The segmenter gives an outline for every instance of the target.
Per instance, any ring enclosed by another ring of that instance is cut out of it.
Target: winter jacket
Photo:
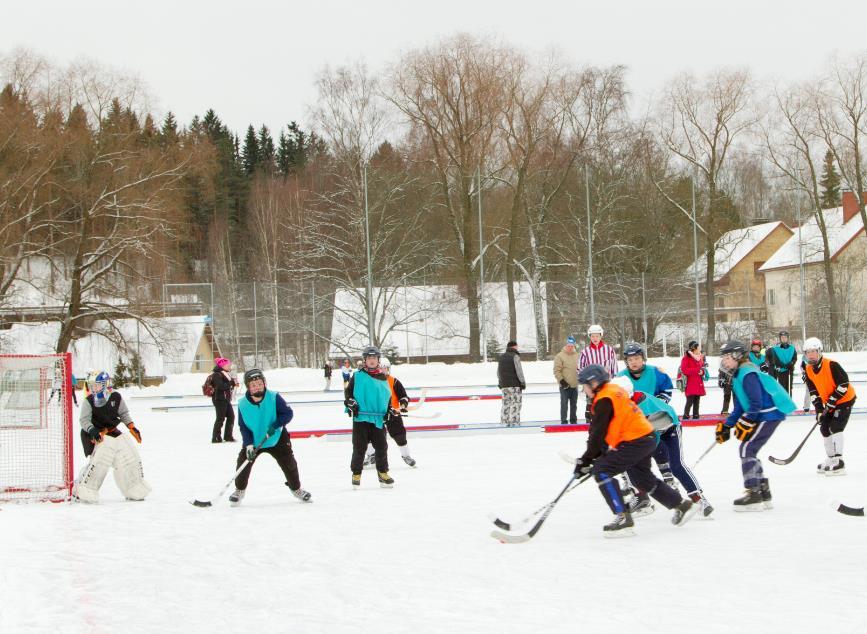
[[[331,378],[332,374],[332,367],[330,363],[326,363],[324,366],[324,377],[327,378]]]
[[[214,392],[212,396],[212,402],[223,402],[232,400],[232,392],[237,382],[218,366],[215,366],[212,371],[212,375],[211,381],[214,388]]]
[[[701,355],[700,360],[696,360],[688,351],[682,359],[680,366],[680,373],[686,378],[686,385],[684,391],[685,396],[704,396],[706,392],[704,384],[704,376],[707,365],[704,355]]]
[[[509,348],[499,358],[497,371],[498,383],[499,388],[518,387],[522,389],[526,389],[526,384],[518,351],[513,348]]]
[[[573,346],[573,352],[568,352],[565,347],[555,356],[553,368],[553,374],[558,383],[564,379],[570,388],[577,388],[579,354]]]

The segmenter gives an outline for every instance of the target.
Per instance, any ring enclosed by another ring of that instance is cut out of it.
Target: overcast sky
[[[248,123],[267,123],[273,130],[293,119],[304,124],[315,93],[312,80],[324,64],[339,65],[362,58],[375,70],[397,61],[402,51],[422,46],[459,31],[495,36],[529,51],[542,52],[553,47],[578,64],[624,64],[629,68],[628,81],[638,105],[679,71],[701,72],[720,66],[749,66],[759,78],[807,78],[816,73],[832,53],[848,54],[867,50],[867,4],[861,0],[790,1],[730,0],[723,2],[672,0],[565,1],[381,0],[282,2],[261,0],[196,2],[184,0],[50,2],[46,0],[19,0],[5,3],[0,20],[0,54],[22,46],[62,63],[86,57],[138,75],[146,83],[155,111],[161,115],[171,108],[183,123],[212,106],[232,129],[241,133]]]

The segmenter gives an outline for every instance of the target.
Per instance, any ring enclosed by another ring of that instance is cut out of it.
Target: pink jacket
[[[703,379],[706,364],[704,355],[701,355],[701,360],[696,360],[688,351],[682,359],[680,366],[680,373],[686,378],[686,384],[684,392],[685,396],[704,396],[706,392]]]

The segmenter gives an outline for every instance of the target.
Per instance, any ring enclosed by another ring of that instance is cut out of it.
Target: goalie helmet
[[[91,387],[91,392],[96,400],[104,400],[108,398],[109,392],[111,385],[111,376],[105,371],[100,371],[94,378]]]

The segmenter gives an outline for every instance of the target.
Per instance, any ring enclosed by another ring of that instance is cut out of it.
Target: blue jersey
[[[760,372],[756,366],[750,363],[746,363],[738,368],[733,375],[732,388],[735,396],[733,410],[727,419],[725,424],[729,427],[734,426],[741,417],[753,422],[772,421],[780,421],[796,408],[794,403],[779,383],[766,374]]]
[[[646,364],[637,378],[630,372],[628,368],[618,373],[618,376],[626,376],[632,382],[634,391],[639,392],[653,396],[667,403],[671,400],[673,385],[670,377],[655,366]]]

